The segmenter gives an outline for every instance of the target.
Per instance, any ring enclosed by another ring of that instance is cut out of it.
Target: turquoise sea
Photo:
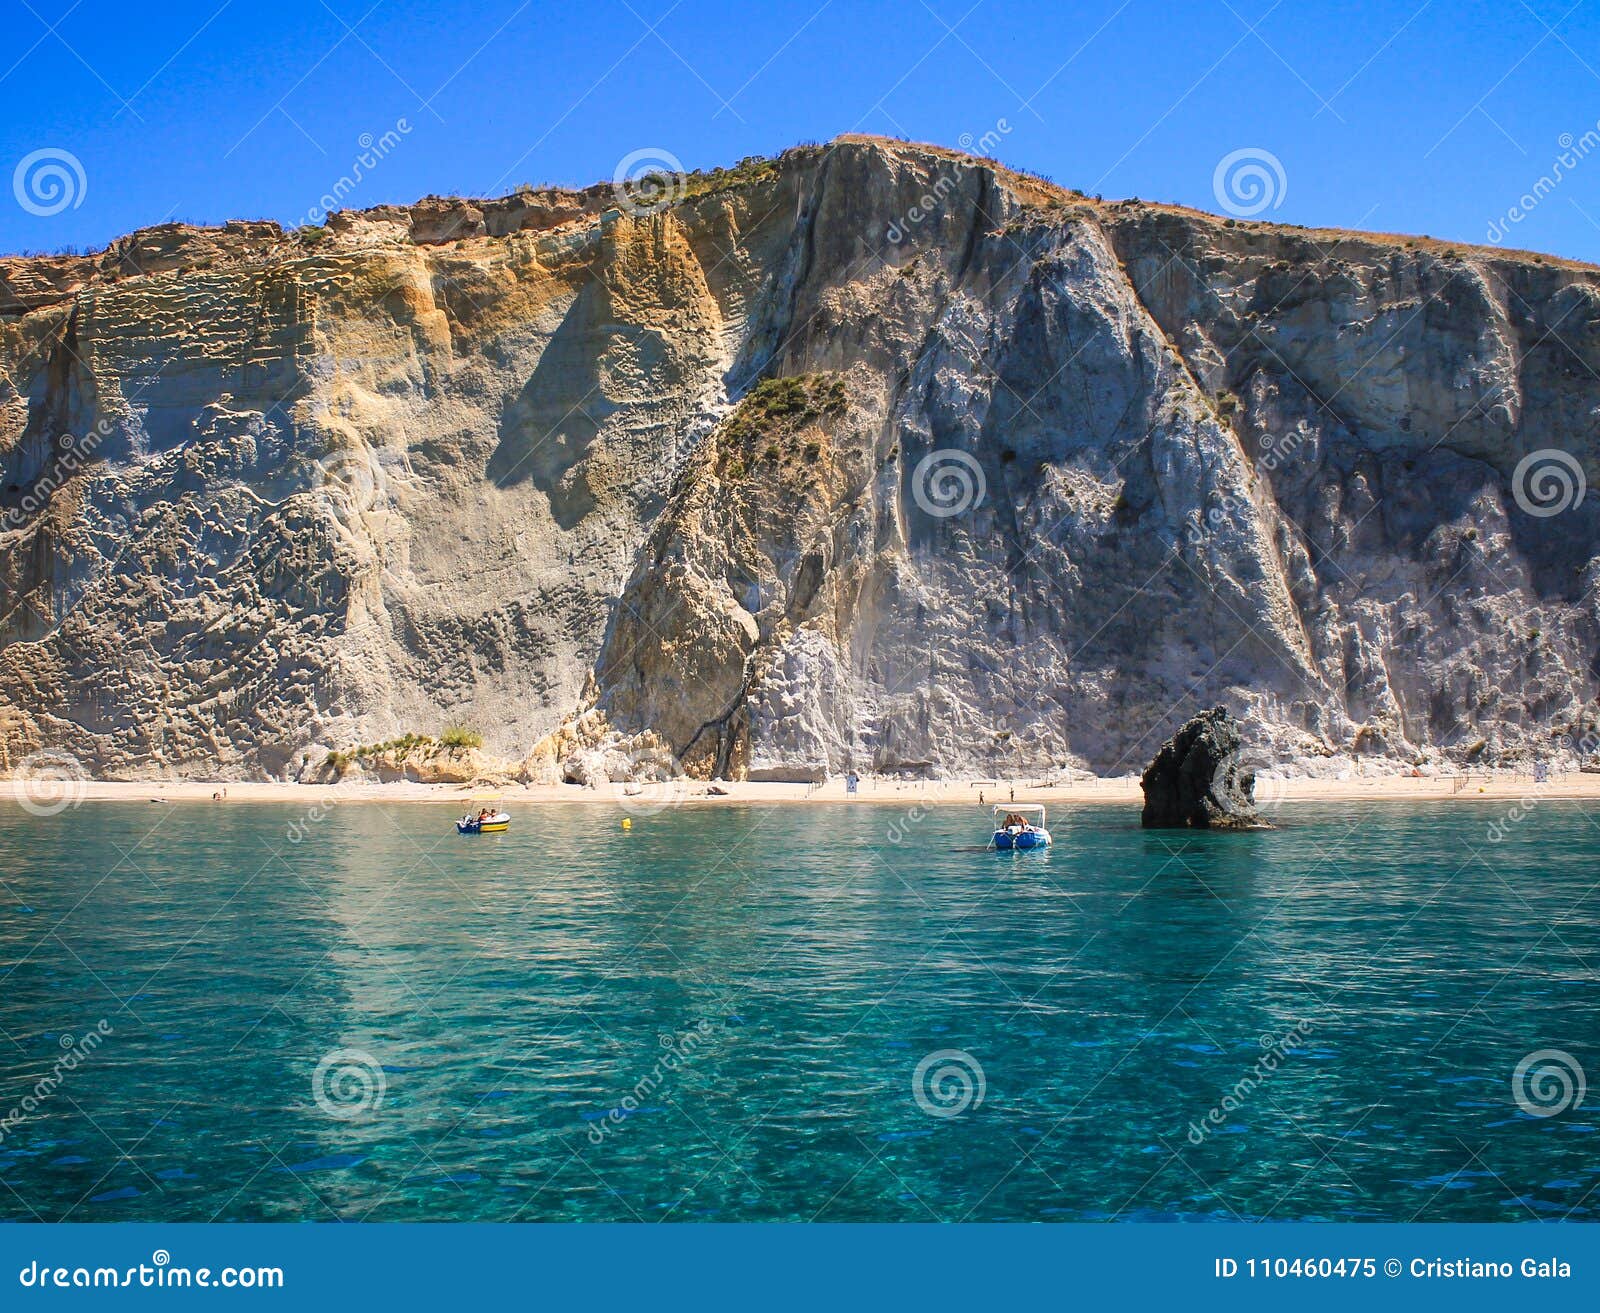
[[[1049,854],[986,852],[987,814],[976,808],[903,805],[680,807],[622,826],[612,805],[523,807],[506,836],[457,837],[449,806],[343,804],[319,818],[294,805],[89,804],[39,819],[7,803],[0,818],[0,1217],[55,1220],[513,1220],[1592,1219],[1600,1214],[1600,1138],[1580,1093],[1584,1066],[1600,1074],[1600,825],[1583,804],[1546,801],[1493,837],[1503,803],[1286,805],[1271,834],[1144,833],[1130,807],[1054,809]]]

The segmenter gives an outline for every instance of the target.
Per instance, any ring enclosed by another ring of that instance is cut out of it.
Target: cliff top
[[[616,186],[607,180],[578,190],[553,186],[520,188],[501,198],[428,196],[409,206],[388,205],[330,212],[322,224],[286,230],[274,220],[230,221],[216,227],[172,222],[139,229],[92,253],[0,256],[0,316],[14,316],[64,300],[84,285],[178,271],[200,271],[293,260],[344,249],[398,242],[419,245],[443,245],[595,222],[618,206]],[[865,134],[844,134],[825,145],[799,145],[772,157],[751,156],[731,167],[691,172],[670,192],[670,206],[682,207],[727,190],[767,182],[792,169],[812,167],[831,151],[872,150],[935,169],[943,162],[984,169],[1028,211],[1087,210],[1114,222],[1167,217],[1248,240],[1293,237],[1312,243],[1421,251],[1441,258],[1467,257],[1591,272],[1600,266],[1532,251],[1445,241],[1425,236],[1279,224],[1255,219],[1236,219],[1181,205],[1136,199],[1109,201],[1060,186],[1046,178],[1011,168],[997,160],[946,147]]]

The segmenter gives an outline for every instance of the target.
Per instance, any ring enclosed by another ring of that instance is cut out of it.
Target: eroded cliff
[[[329,752],[462,722],[483,731],[486,753],[542,778],[675,760],[691,771],[802,779],[839,771],[1136,770],[1196,704],[1227,703],[1245,724],[1253,765],[1358,752],[1487,761],[1548,754],[1586,730],[1600,644],[1594,499],[1548,516],[1515,494],[1519,460],[1552,449],[1592,476],[1600,385],[1600,273],[1558,261],[1426,242],[1240,223],[1144,203],[1102,204],[949,151],[848,137],[715,177],[679,180],[662,209],[636,214],[603,188],[350,213],[290,235],[267,223],[143,231],[96,256],[0,261],[0,668],[5,768],[38,748],[62,749],[103,775],[316,776]]]

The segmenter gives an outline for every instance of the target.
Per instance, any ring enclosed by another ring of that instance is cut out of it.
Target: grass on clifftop
[[[753,155],[741,159],[731,168],[715,168],[708,171],[696,171],[686,176],[682,200],[690,200],[729,188],[748,185],[775,177],[778,173],[778,158]]]
[[[779,157],[752,155],[742,159],[732,167],[700,170],[679,175],[664,171],[650,173],[638,181],[653,183],[653,194],[669,198],[674,205],[723,191],[764,181],[779,175]]]

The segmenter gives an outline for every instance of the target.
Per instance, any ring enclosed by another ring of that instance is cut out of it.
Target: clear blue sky
[[[610,177],[623,156],[652,147],[701,168],[856,129],[954,145],[998,131],[1000,158],[1087,191],[1219,208],[1212,181],[1219,160],[1237,150],[1268,151],[1281,162],[1286,188],[1265,216],[1288,222],[1409,232],[1474,243],[1555,165],[1563,133],[1579,139],[1600,120],[1600,0],[1369,0],[1335,4],[1278,0],[1090,0],[1080,3],[925,0],[736,3],[732,0],[485,0],[472,4],[424,0],[171,0],[146,8],[88,0],[2,0],[0,179],[38,150],[70,152],[83,166],[82,204],[39,216],[0,189],[0,252],[98,245],[141,224],[251,217],[297,222],[353,163],[363,134],[379,136],[405,118],[413,129],[347,198],[349,207],[411,200],[428,193],[500,194],[523,182],[586,183]],[[1600,148],[1512,226],[1504,244],[1600,261]]]

